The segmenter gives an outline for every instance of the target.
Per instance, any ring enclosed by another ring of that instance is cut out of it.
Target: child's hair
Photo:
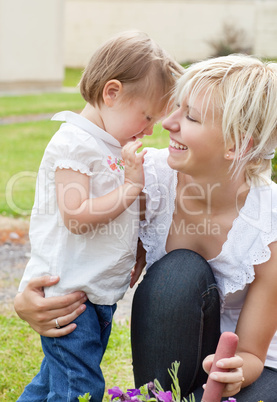
[[[161,105],[163,110],[169,100],[176,81],[185,70],[145,33],[138,31],[126,31],[115,36],[102,45],[94,54],[84,72],[80,82],[80,91],[83,97],[86,101],[94,106],[102,103],[102,95],[105,84],[110,80],[115,79],[120,81],[126,88],[126,94],[127,100],[134,96],[150,96],[157,94],[162,101]]]
[[[270,154],[272,154],[277,146],[277,64],[264,62],[252,56],[235,54],[227,56],[210,59],[193,64],[188,68],[179,80],[175,95],[178,102],[188,98],[189,103],[193,102],[199,94],[203,95],[207,101],[207,107],[211,107],[214,114],[219,111],[222,122],[222,128],[225,145],[233,141],[235,145],[235,160],[231,167],[236,174],[245,166],[246,178],[248,182],[261,182],[261,178],[270,178],[271,168]],[[202,117],[204,121],[207,110],[202,110]]]

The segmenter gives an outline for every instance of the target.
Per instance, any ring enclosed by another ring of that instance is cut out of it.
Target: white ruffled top
[[[67,111],[56,114],[51,120],[65,121],[51,140],[46,148],[38,173],[34,206],[32,211],[30,225],[31,255],[18,290],[23,290],[31,278],[43,275],[59,275],[61,279],[57,285],[45,289],[46,297],[61,295],[77,290],[82,290],[87,293],[89,300],[94,303],[111,305],[122,298],[129,285],[131,271],[135,263],[139,222],[139,204],[138,199],[125,211],[113,221],[106,225],[96,225],[85,235],[75,235],[66,228],[60,214],[56,199],[55,172],[57,168],[66,169],[72,169],[90,177],[90,198],[96,198],[104,195],[112,191],[124,183],[124,166],[121,156],[121,147],[118,141],[109,134],[88,120],[78,114]]]
[[[271,253],[268,244],[277,241],[277,184],[271,182],[271,184],[259,187],[252,187],[249,192],[245,203],[235,220],[219,255],[208,261],[213,271],[217,283],[222,304],[221,319],[221,331],[234,331],[249,285],[255,278],[254,266],[269,261]],[[174,212],[177,181],[177,172],[173,170],[167,165],[168,149],[157,150],[149,147],[144,162],[146,184],[144,191],[146,195],[146,209],[145,220],[141,222],[139,235],[147,252],[147,268],[166,254],[166,243]],[[277,368],[277,333],[269,348],[266,365]]]

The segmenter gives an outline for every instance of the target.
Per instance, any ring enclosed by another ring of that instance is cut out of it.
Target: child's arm
[[[123,184],[111,192],[101,197],[95,198],[89,198],[89,191],[90,181],[87,175],[68,169],[58,169],[56,172],[56,184],[57,200],[60,212],[66,226],[70,231],[76,234],[82,234],[91,231],[95,225],[109,223],[123,212],[133,203],[140,193],[144,185],[143,161],[146,150],[136,154],[137,149],[143,144],[139,141],[129,143],[122,149],[122,156],[125,162],[125,179]]]

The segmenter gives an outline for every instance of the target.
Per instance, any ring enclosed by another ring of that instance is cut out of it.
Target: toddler
[[[31,278],[45,275],[60,276],[58,285],[44,289],[46,297],[64,295],[76,290],[82,290],[87,294],[86,311],[76,321],[78,328],[70,335],[53,338],[41,336],[42,345],[45,356],[39,373],[25,389],[18,401],[76,401],[79,395],[90,391],[93,402],[102,402],[105,384],[100,365],[110,335],[112,318],[118,300],[122,298],[130,283],[131,271],[135,265],[138,231],[139,211],[138,196],[144,186],[143,161],[145,152],[136,152],[141,145],[140,139],[151,134],[155,123],[168,112],[171,93],[176,80],[182,73],[182,68],[166,52],[144,33],[136,31],[130,31],[115,36],[99,48],[92,57],[80,80],[80,91],[87,103],[80,114],[67,111],[56,114],[52,120],[65,121],[47,146],[38,172],[35,200],[30,222],[31,257],[20,284],[19,292],[23,291]],[[53,327],[60,328],[63,324],[63,318],[53,319]]]

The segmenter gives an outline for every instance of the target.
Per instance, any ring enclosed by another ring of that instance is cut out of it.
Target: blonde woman
[[[277,393],[277,186],[271,180],[271,162],[277,142],[277,65],[263,63],[256,58],[240,55],[231,55],[196,63],[188,68],[177,84],[176,95],[177,110],[162,123],[170,134],[169,148],[164,150],[148,149],[144,163],[146,182],[146,207],[145,220],[141,223],[140,237],[147,252],[147,272],[134,297],[132,316],[132,341],[133,361],[136,387],[157,377],[165,389],[170,389],[171,379],[167,371],[173,361],[180,361],[179,379],[183,397],[194,391],[197,402],[201,401],[206,375],[211,366],[216,345],[222,331],[234,331],[240,337],[236,357],[218,361],[218,367],[228,369],[230,372],[214,372],[211,377],[226,384],[223,395],[227,397],[238,394],[238,401],[275,401]]]

